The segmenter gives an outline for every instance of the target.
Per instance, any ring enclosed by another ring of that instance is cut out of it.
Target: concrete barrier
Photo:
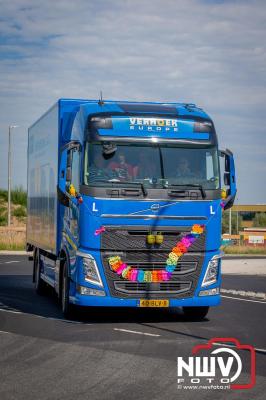
[[[265,275],[266,277],[266,258],[243,258],[241,259],[223,259],[222,262],[222,274],[227,274],[248,275]]]

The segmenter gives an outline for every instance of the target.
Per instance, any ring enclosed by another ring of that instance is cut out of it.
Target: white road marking
[[[120,331],[128,333],[138,334],[142,335],[151,336],[158,337],[162,335],[149,333],[144,332],[129,330],[126,329],[114,328],[115,331]]]
[[[266,349],[255,348],[255,351],[257,351],[266,353]]]
[[[8,332],[0,330],[0,333],[9,334],[11,332]]]
[[[216,342],[211,344],[213,345],[222,346],[235,348],[237,346],[230,344],[226,343],[222,343]]]
[[[24,314],[22,312],[6,308],[1,308],[0,307],[0,312],[8,312],[16,314]],[[1,307],[1,304],[0,306]]]
[[[35,315],[36,317],[41,318],[52,320],[61,321],[59,322],[64,322],[72,324],[88,325],[92,325],[94,324],[86,323],[81,322],[83,321],[78,321],[62,319],[58,318],[50,317],[37,316]],[[29,315],[34,315],[35,314],[31,314]],[[28,315],[30,314],[26,314]]]
[[[22,261],[14,260],[12,261],[6,261],[5,264],[18,263]]]
[[[243,297],[256,298],[260,300],[266,300],[266,293],[262,292],[247,291],[241,290],[229,289],[225,289],[221,288],[221,293],[235,295],[239,295]]]
[[[33,316],[37,318],[52,320],[69,323],[72,324],[91,325],[94,325],[89,323],[84,323],[80,321],[76,321],[63,319],[59,318],[52,317],[48,317],[37,315],[35,314],[18,311],[6,308],[1,308],[2,305],[3,307],[3,303],[0,303],[0,312],[7,312],[15,314],[22,314],[28,316]]]
[[[249,299],[243,299],[235,297],[228,296],[222,295],[220,296],[226,298],[227,298],[235,300],[250,302],[265,304],[266,304],[266,301],[251,300]]]
[[[235,345],[230,344],[226,343],[220,343],[216,342],[212,344],[214,345],[228,347],[237,348],[237,346]],[[257,351],[261,352],[266,353],[266,349],[255,348],[254,346],[255,351]]]

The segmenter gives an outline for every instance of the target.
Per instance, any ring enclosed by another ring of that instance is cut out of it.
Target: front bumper
[[[120,307],[133,307],[135,308],[139,306],[140,299],[131,299],[115,298],[107,296],[102,296],[102,297],[82,295],[76,293],[76,295],[70,297],[70,303],[81,306]],[[210,296],[205,296],[188,298],[180,299],[169,299],[169,308],[177,307],[190,306],[194,307],[201,306],[216,306],[220,304],[221,299],[220,295],[214,295]],[[161,298],[163,299],[163,295]]]

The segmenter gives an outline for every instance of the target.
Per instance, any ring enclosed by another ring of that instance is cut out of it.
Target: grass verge
[[[0,234],[0,250],[25,250],[26,234],[25,232],[9,231],[1,231]]]
[[[266,255],[266,247],[243,246],[239,246],[235,245],[236,246],[222,246],[221,250],[224,251],[225,254],[241,254],[250,255],[254,254],[261,255]]]
[[[25,243],[19,244],[21,243],[0,243],[0,252],[1,250],[14,251],[25,251]]]

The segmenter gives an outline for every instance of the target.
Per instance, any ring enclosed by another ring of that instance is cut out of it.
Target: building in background
[[[234,213],[238,214],[239,220],[239,229],[242,228],[251,228],[255,226],[261,227],[262,224],[266,229],[266,204],[262,204],[256,205],[258,204],[254,205],[234,205],[232,208],[232,214]]]
[[[235,205],[228,211],[224,212],[223,217],[223,233],[222,246],[234,245],[257,246],[266,246],[266,204],[259,205]]]
[[[243,244],[251,246],[266,246],[266,228],[259,228],[253,227],[255,228],[246,228],[242,231],[239,233],[240,239]]]

